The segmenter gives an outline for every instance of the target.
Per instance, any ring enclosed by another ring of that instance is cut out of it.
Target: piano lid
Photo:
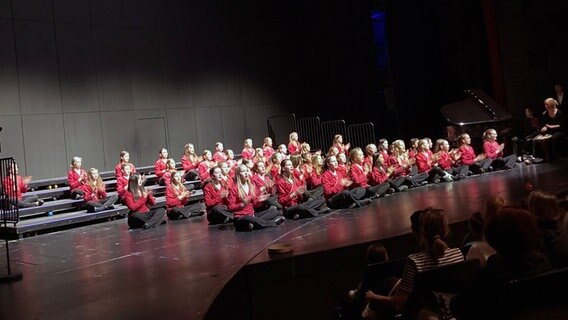
[[[497,122],[509,120],[513,118],[511,114],[507,111],[499,104],[486,94],[480,89],[465,89],[466,98],[458,102],[445,105],[440,109],[445,119],[449,122],[456,125],[462,125],[479,124]]]

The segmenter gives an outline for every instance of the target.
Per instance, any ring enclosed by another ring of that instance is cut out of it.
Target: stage
[[[192,319],[249,318],[254,319],[315,318],[329,318],[332,292],[355,286],[364,258],[364,248],[371,242],[382,240],[393,257],[402,256],[416,249],[410,236],[410,213],[428,206],[445,208],[452,224],[463,227],[463,223],[472,212],[482,210],[486,198],[498,195],[513,203],[517,203],[529,194],[524,185],[528,182],[536,188],[556,193],[568,189],[568,161],[562,160],[551,164],[524,165],[516,169],[471,177],[462,181],[425,186],[376,200],[367,207],[349,210],[337,210],[318,218],[286,222],[278,228],[246,232],[234,232],[232,225],[208,226],[205,216],[179,221],[169,221],[167,225],[147,230],[129,230],[125,219],[11,241],[10,246],[12,268],[23,273],[23,280],[0,285],[0,319]],[[294,252],[283,255],[269,255],[266,248],[273,243],[291,243]],[[4,255],[5,248],[2,241],[1,273],[6,274]],[[461,233],[455,230],[452,242],[459,244]],[[299,312],[311,305],[311,312]]]

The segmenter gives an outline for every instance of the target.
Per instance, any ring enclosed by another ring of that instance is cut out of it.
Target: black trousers
[[[209,222],[210,225],[220,224],[225,223],[225,221],[229,222],[233,220],[234,216],[234,214],[230,211],[228,209],[225,205],[218,205],[208,209],[207,214],[207,218]]]
[[[183,207],[175,207],[167,211],[167,215],[170,220],[175,220],[186,219],[192,216],[196,216],[203,215],[205,210],[205,205],[201,201],[196,203],[190,204]]]
[[[263,229],[269,227],[277,227],[276,219],[282,216],[278,210],[274,207],[270,207],[269,209],[256,213],[252,216],[245,216],[234,219],[234,226],[237,231],[250,231],[249,225],[251,222],[253,226],[253,230],[258,229]]]
[[[134,229],[138,228],[142,228],[146,223],[150,227],[156,226],[162,223],[166,214],[165,209],[161,208],[156,208],[144,213],[135,212],[131,212],[128,217],[128,224],[130,228]]]

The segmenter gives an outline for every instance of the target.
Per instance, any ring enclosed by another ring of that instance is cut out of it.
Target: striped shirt
[[[438,258],[433,257],[428,253],[421,252],[409,255],[407,258],[404,268],[401,283],[399,289],[404,292],[410,294],[413,290],[415,274],[437,268],[442,266],[464,261],[463,254],[459,248],[448,248],[442,257]]]

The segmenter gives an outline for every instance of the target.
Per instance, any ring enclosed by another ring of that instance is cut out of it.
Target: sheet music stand
[[[14,158],[4,158],[0,160],[0,185],[0,217],[2,224],[2,230],[0,230],[0,234],[5,240],[6,257],[8,273],[7,275],[0,275],[0,283],[9,282],[20,280],[23,278],[22,273],[16,273],[12,272],[10,259],[8,235],[6,233],[8,224],[13,222],[14,226],[19,222],[19,210],[17,205],[13,203],[10,199],[16,199],[16,189],[17,179],[10,179],[11,185],[6,187],[6,190],[3,189],[5,178],[9,176],[8,169],[16,165]]]

